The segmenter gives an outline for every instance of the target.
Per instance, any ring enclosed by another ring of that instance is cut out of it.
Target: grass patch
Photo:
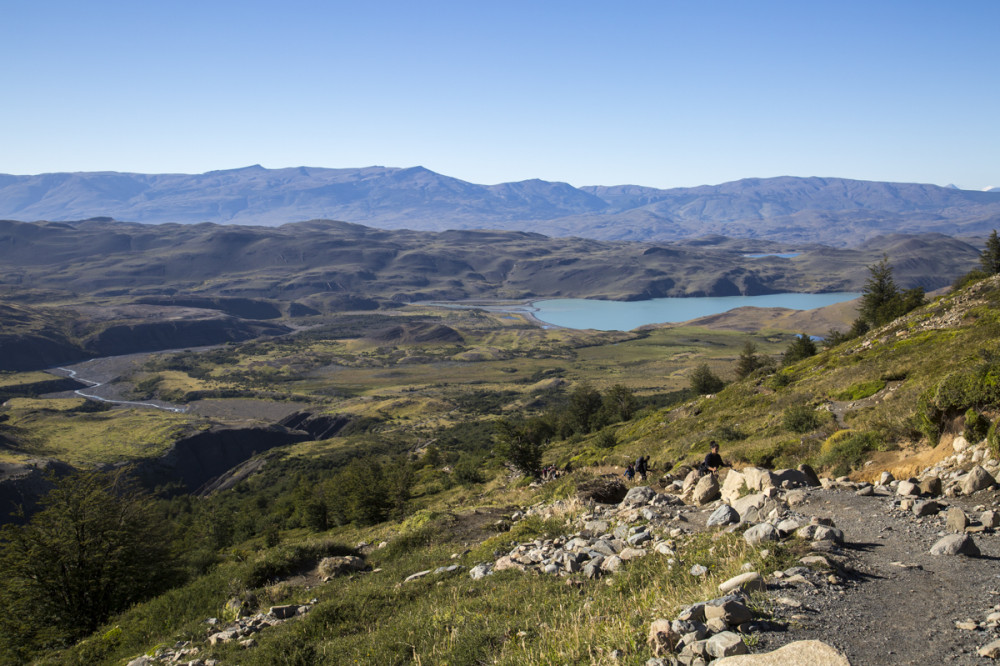
[[[863,399],[874,395],[885,388],[887,382],[882,379],[873,380],[856,383],[844,390],[834,394],[834,399],[842,401],[853,401]]]

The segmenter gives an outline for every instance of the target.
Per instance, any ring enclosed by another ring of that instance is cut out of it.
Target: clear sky
[[[654,2],[467,0],[461,2],[217,1],[0,0],[0,173],[100,170],[192,173],[260,164],[266,167],[422,166],[453,177],[484,184],[538,178],[583,185],[631,183],[659,187],[713,184],[746,177],[822,176],[959,185],[970,190],[1000,185],[1000,1],[661,0]]]

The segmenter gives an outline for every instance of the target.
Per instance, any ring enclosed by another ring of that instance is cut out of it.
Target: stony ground
[[[763,633],[754,653],[773,649],[789,642],[808,639],[822,640],[842,650],[854,664],[978,664],[992,661],[976,655],[977,649],[1000,637],[997,629],[961,629],[955,623],[970,620],[982,624],[1000,601],[1000,534],[991,532],[972,535],[983,556],[979,557],[929,555],[930,547],[944,535],[944,512],[932,517],[917,518],[913,513],[892,508],[899,499],[889,496],[858,496],[849,491],[810,489],[805,502],[794,508],[804,514],[832,518],[845,535],[845,544],[836,557],[843,565],[842,584],[813,587],[808,583],[786,586],[772,580],[769,591],[771,598],[785,597],[803,604],[797,608],[775,604],[776,617],[789,623],[787,631]],[[984,491],[970,497],[944,500],[971,513],[978,507],[991,508],[998,502],[995,491]]]

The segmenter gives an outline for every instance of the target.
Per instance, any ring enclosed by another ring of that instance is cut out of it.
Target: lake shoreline
[[[742,308],[804,312],[855,299],[862,295],[857,292],[823,292],[817,293],[783,292],[784,293],[750,296],[695,297],[679,297],[626,301],[594,299],[538,298],[520,300],[516,299],[470,299],[450,302],[432,301],[411,304],[445,308],[478,309],[496,313],[520,315],[534,324],[547,329],[564,328],[578,330],[611,330],[630,331],[653,326],[673,326],[722,314]],[[606,328],[608,320],[623,322],[616,328]],[[548,311],[544,304],[549,304]]]

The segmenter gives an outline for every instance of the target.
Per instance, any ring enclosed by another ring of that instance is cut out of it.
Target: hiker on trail
[[[720,468],[726,465],[719,454],[719,445],[713,440],[710,445],[710,451],[706,456],[700,467],[699,471],[703,474],[709,473],[716,474]]]
[[[648,471],[648,457],[640,456],[635,464],[635,472],[638,477],[640,481],[645,481]]]
[[[624,475],[627,481],[630,482],[632,481],[635,475],[635,470],[633,464],[629,463],[624,473]]]

